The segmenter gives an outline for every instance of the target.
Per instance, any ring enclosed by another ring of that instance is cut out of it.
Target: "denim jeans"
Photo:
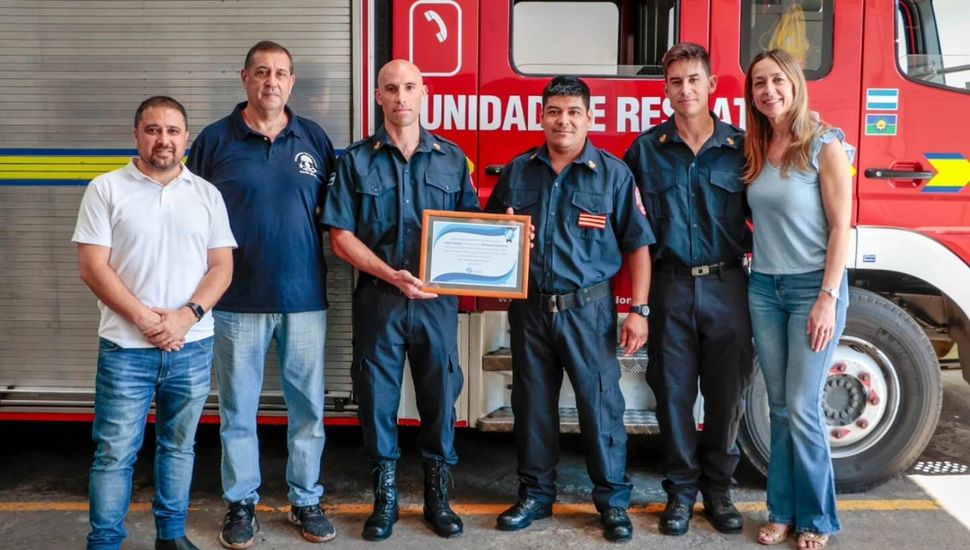
[[[797,532],[833,533],[839,530],[828,430],[822,408],[822,394],[834,353],[845,326],[848,303],[847,279],[843,275],[837,304],[835,333],[829,344],[819,353],[811,349],[807,326],[809,314],[820,294],[823,271],[799,274],[771,275],[753,272],[749,284],[749,303],[755,345],[768,392],[771,433],[771,452],[768,470],[767,506],[770,522],[794,526]]]
[[[295,506],[318,504],[324,490],[319,482],[324,440],[324,362],[327,312],[323,310],[284,314],[238,313],[215,310],[214,314],[215,323],[214,370],[217,376],[220,406],[222,453],[222,476],[223,498],[228,502],[249,501],[255,503],[259,501],[258,489],[261,482],[256,421],[263,379],[266,353],[272,339],[276,340],[279,357],[281,385],[288,413],[288,454],[286,478],[289,487],[288,500]]]
[[[212,337],[187,344],[178,352],[165,352],[155,348],[123,348],[105,339],[100,340],[96,381],[95,412],[92,435],[96,448],[89,480],[90,518],[89,549],[118,549],[127,535],[124,523],[131,499],[133,466],[143,442],[147,417],[153,397],[156,404],[156,448],[154,468],[155,495],[153,509],[157,537],[165,540],[184,536],[193,470],[195,432],[209,391],[213,341]]]

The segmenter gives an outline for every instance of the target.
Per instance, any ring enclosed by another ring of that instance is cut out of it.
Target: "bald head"
[[[397,59],[389,62],[382,67],[378,74],[378,85],[375,96],[376,102],[383,108],[385,127],[410,128],[418,129],[421,107],[427,91],[424,85],[420,70],[414,64],[402,59]]]
[[[378,74],[378,87],[382,88],[388,79],[396,80],[402,78],[406,81],[411,81],[418,86],[423,86],[423,81],[420,69],[412,63],[403,59],[394,59],[385,64],[380,70]]]

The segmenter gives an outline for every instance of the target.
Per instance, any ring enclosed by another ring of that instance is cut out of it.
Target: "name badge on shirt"
[[[578,222],[579,227],[594,229],[604,229],[606,225],[607,219],[605,215],[592,214],[584,212],[580,212]]]

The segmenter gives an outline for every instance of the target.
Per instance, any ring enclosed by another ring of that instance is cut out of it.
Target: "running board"
[[[482,358],[482,370],[488,372],[512,371],[512,363],[511,352],[509,348],[501,348],[489,353],[484,354]],[[631,356],[625,356],[622,348],[618,347],[616,353],[622,372],[642,373],[647,371],[648,358],[646,350],[642,349]]]
[[[624,413],[624,425],[628,434],[648,434],[653,435],[660,434],[655,412],[648,410],[627,409]],[[502,407],[478,420],[477,427],[480,431],[489,432],[512,432],[514,424],[514,417],[510,407]],[[581,433],[577,408],[559,408],[560,420],[560,433]]]

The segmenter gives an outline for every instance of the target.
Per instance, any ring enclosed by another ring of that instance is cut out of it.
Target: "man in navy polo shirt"
[[[223,495],[229,507],[219,539],[226,548],[247,548],[253,545],[258,527],[254,513],[260,482],[256,420],[266,352],[272,338],[276,340],[288,417],[288,461],[286,471],[291,522],[301,527],[304,538],[315,543],[333,539],[335,531],[319,505],[324,490],[319,482],[321,458],[324,445],[324,361],[326,326],[326,268],[317,220],[335,160],[329,136],[314,122],[297,116],[285,105],[295,82],[292,57],[283,46],[265,40],[251,47],[240,75],[249,100],[238,105],[230,115],[206,127],[192,145],[188,167],[211,182],[222,192],[239,246],[234,255],[236,271],[230,288],[215,307],[214,369],[218,380],[221,422]]]

